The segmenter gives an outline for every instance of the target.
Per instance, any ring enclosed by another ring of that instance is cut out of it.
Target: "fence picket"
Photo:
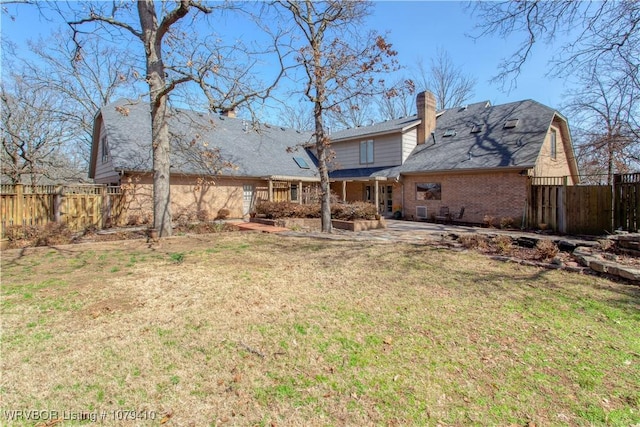
[[[123,193],[120,187],[109,187],[102,185],[40,186],[8,185],[4,184],[0,186],[0,235],[4,236],[7,227],[16,225],[25,226],[43,226],[49,223],[63,221],[72,231],[80,231],[92,226],[99,228],[105,228],[108,218],[120,218],[125,207]]]

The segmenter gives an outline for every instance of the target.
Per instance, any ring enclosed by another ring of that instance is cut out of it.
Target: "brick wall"
[[[457,215],[462,207],[466,207],[462,220],[467,222],[484,223],[485,214],[494,217],[498,226],[501,219],[511,217],[516,225],[520,224],[524,210],[527,196],[527,178],[519,175],[518,171],[512,172],[463,174],[458,173],[435,175],[405,176],[403,181],[404,187],[404,213],[407,218],[416,217],[416,206],[426,206],[429,217],[438,214],[441,206],[447,206],[452,214]],[[416,183],[441,183],[441,200],[416,200]]]
[[[195,218],[199,216],[203,219],[212,220],[217,216],[220,209],[226,209],[230,211],[229,218],[242,218],[243,200],[243,184],[258,184],[258,181],[242,181],[233,179],[217,178],[213,181],[199,180],[195,177],[188,177],[172,176],[171,181],[171,205],[173,220],[177,220],[182,216],[186,218]],[[128,176],[123,177],[121,184],[126,197],[125,208],[126,212],[122,216],[120,223],[152,223],[153,213],[152,193],[153,189],[151,174],[141,174],[140,175]]]

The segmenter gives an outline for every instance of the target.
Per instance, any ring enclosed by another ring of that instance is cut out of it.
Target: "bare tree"
[[[87,169],[92,141],[94,116],[98,110],[118,97],[131,97],[135,99],[146,91],[133,76],[135,70],[132,65],[135,61],[131,52],[114,45],[108,44],[97,37],[86,38],[83,43],[83,51],[88,54],[78,55],[75,46],[69,42],[70,35],[63,32],[56,32],[47,39],[29,43],[31,51],[38,60],[21,58],[20,73],[24,81],[33,89],[45,89],[64,97],[66,101],[60,105],[59,114],[65,114],[68,130],[75,133],[77,140],[71,141],[74,150],[85,164],[84,169]]]
[[[378,108],[379,116],[381,120],[392,120],[410,116],[415,113],[415,84],[413,80],[405,77],[400,77],[393,85],[396,89],[396,96],[378,96],[376,100]]]
[[[455,65],[451,57],[447,51],[441,48],[437,52],[436,57],[430,59],[430,67],[427,67],[422,59],[417,60],[411,73],[411,78],[401,78],[395,86],[399,88],[396,97],[379,97],[377,102],[382,119],[394,119],[407,116],[415,112],[415,97],[413,93],[428,90],[436,96],[437,109],[441,110],[463,105],[473,97],[477,80],[466,72],[460,67]]]
[[[447,51],[442,48],[438,49],[436,57],[431,59],[429,69],[427,70],[422,59],[418,60],[416,67],[416,73],[414,79],[419,91],[426,90],[431,92],[435,95],[437,103],[437,108],[441,110],[455,107],[463,105],[474,95],[474,90],[477,80],[464,72],[461,67],[455,65],[451,57]]]
[[[64,10],[58,6],[59,13],[64,17],[73,16],[67,22],[74,32],[73,39],[76,43],[77,55],[83,55],[83,41],[87,33],[101,33],[111,39],[126,42],[134,41],[133,48],[144,53],[144,81],[148,84],[152,133],[154,226],[161,237],[171,235],[170,182],[170,136],[167,121],[169,95],[179,86],[188,82],[194,82],[206,97],[211,110],[233,109],[251,99],[268,96],[275,83],[262,90],[249,90],[252,80],[249,85],[242,84],[250,74],[252,64],[249,60],[240,66],[232,67],[227,63],[229,52],[238,52],[237,48],[223,51],[218,40],[212,36],[200,38],[192,27],[200,15],[209,15],[217,8],[225,8],[227,4],[205,5],[202,1],[184,0],[172,2],[162,2],[159,7],[151,0],[139,0],[134,6],[127,2],[114,2],[109,4],[98,2],[84,2],[76,4],[68,4]],[[281,69],[274,78],[276,82],[285,72]]]
[[[578,162],[584,174],[606,176],[607,183],[612,184],[614,173],[625,173],[639,165],[637,123],[634,123],[640,109],[640,91],[629,80],[618,78],[618,74],[625,71],[612,66],[608,72],[601,75],[586,72],[581,74],[579,88],[572,93],[570,101],[566,107],[572,118],[578,139]]]
[[[58,112],[63,100],[55,92],[42,88],[33,88],[18,77],[13,77],[7,83],[6,79],[0,86],[1,116],[1,130],[2,136],[0,158],[2,162],[2,175],[14,184],[27,182],[31,185],[38,185],[45,177],[53,180],[78,179],[78,170],[71,166],[62,149],[72,136],[67,129],[66,117]]]
[[[570,37],[552,62],[551,75],[561,75],[568,71],[579,69],[589,69],[597,71],[599,67],[612,63],[627,63],[626,69],[631,73],[623,78],[631,78],[638,87],[638,69],[640,62],[640,3],[635,0],[590,2],[570,1],[572,0],[552,1],[522,0],[524,1],[478,2],[473,5],[473,13],[479,23],[479,37],[495,33],[500,37],[513,39],[519,35],[523,35],[516,50],[500,64],[500,73],[494,78],[505,87],[513,88],[524,65],[531,56],[534,45],[539,42],[550,43],[560,35]]]
[[[297,103],[292,105],[285,103],[279,113],[278,119],[280,124],[288,128],[304,131],[309,131],[313,129],[314,122],[313,121],[313,114],[308,107],[308,103]]]
[[[345,101],[343,105],[339,105],[332,109],[327,111],[326,120],[327,125],[334,129],[339,129],[360,127],[370,124],[375,118],[374,114],[375,100],[370,96],[360,94]]]
[[[303,93],[313,107],[316,152],[319,164],[320,183],[322,196],[321,203],[322,232],[331,232],[330,187],[328,169],[332,157],[331,150],[331,143],[325,124],[327,111],[345,108],[348,102],[360,95],[374,95],[385,91],[383,77],[376,78],[377,73],[389,72],[398,68],[394,59],[396,53],[382,36],[372,32],[362,34],[362,19],[369,13],[369,4],[361,1],[314,1],[310,0],[296,1],[278,1],[284,12],[293,20],[295,32],[300,41],[300,46],[295,46],[296,58],[303,71]]]

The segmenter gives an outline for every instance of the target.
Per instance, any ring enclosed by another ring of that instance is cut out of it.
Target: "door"
[[[379,199],[378,201],[379,209],[378,209],[381,215],[386,215],[388,216],[392,214],[393,204],[393,186],[387,186],[381,185],[379,189]]]
[[[243,215],[249,215],[253,209],[254,195],[254,186],[246,183],[243,187]]]

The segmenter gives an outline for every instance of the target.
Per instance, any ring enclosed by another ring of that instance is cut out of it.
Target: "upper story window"
[[[374,141],[372,140],[360,141],[360,164],[370,164],[374,163]]]
[[[104,163],[108,161],[109,159],[109,151],[107,138],[108,137],[104,136],[101,139],[101,146],[102,162]]]
[[[551,159],[556,159],[557,157],[557,133],[555,129],[551,129],[550,138],[550,153]]]

